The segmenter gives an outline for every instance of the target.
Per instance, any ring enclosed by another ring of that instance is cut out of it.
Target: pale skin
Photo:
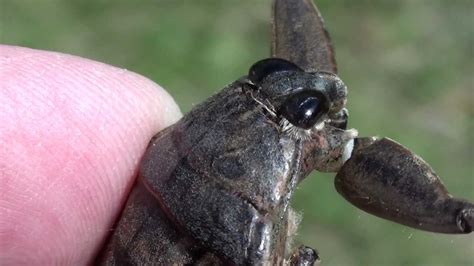
[[[130,71],[79,57],[63,54],[10,46],[0,46],[0,265],[35,264],[47,265],[60,264],[80,265],[91,263],[112,228],[137,174],[138,165],[149,141],[154,134],[177,120],[181,115],[178,107],[168,93],[158,85],[146,78]]]

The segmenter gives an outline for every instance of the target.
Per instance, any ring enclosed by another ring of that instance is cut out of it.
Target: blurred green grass
[[[473,62],[474,36],[474,2],[467,0],[443,1],[439,0],[370,1],[325,0],[317,1],[333,40],[341,77],[349,87],[350,126],[358,129],[361,135],[376,135],[394,138],[416,152],[432,165],[453,194],[474,200],[473,138],[471,133],[474,128]],[[185,112],[228,83],[245,74],[252,63],[269,55],[270,25],[270,1],[205,0],[123,1],[0,0],[0,42],[73,54],[101,61],[137,72],[155,81],[167,89]],[[470,236],[451,236],[422,232],[373,217],[353,207],[339,196],[333,187],[333,175],[317,173],[307,178],[301,185],[295,197],[294,206],[305,214],[298,239],[320,251],[325,265],[474,265],[474,237]]]

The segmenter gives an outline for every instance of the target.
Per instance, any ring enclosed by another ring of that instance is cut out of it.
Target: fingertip
[[[0,46],[0,80],[2,84],[0,92],[2,129],[0,133],[0,156],[5,164],[1,177],[2,184],[9,184],[1,187],[0,215],[3,221],[0,227],[1,239],[0,248],[3,257],[17,258],[27,262],[29,258],[46,262],[59,262],[86,263],[98,248],[101,242],[107,234],[117,215],[136,174],[138,163],[151,137],[160,130],[176,121],[181,115],[178,107],[167,92],[149,79],[129,71],[79,57],[63,54],[9,46]]]

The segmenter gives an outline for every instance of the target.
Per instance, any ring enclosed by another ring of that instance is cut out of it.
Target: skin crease
[[[56,264],[89,265],[110,231],[137,173],[137,167],[148,142],[155,133],[179,119],[181,113],[169,94],[155,83],[135,73],[90,60],[69,55],[10,46],[0,46],[0,265],[35,264],[49,265]]]

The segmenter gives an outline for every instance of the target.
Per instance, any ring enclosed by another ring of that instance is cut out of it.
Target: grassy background
[[[469,0],[440,1],[436,0],[374,1],[322,0],[317,1],[333,39],[341,77],[349,87],[350,126],[359,129],[361,135],[379,135],[394,138],[416,152],[432,165],[453,194],[474,200],[473,154],[474,104],[473,90],[474,4]],[[101,61],[137,72],[154,80],[168,90],[185,112],[228,83],[246,73],[249,66],[257,60],[268,56],[270,33],[270,1],[208,0],[124,1],[0,0],[0,42],[73,54]],[[415,230],[373,217],[353,207],[339,196],[333,187],[332,175],[313,174],[302,184],[295,197],[294,206],[305,214],[299,237],[305,244],[315,247],[320,251],[325,265],[474,265],[474,237],[439,235]]]

